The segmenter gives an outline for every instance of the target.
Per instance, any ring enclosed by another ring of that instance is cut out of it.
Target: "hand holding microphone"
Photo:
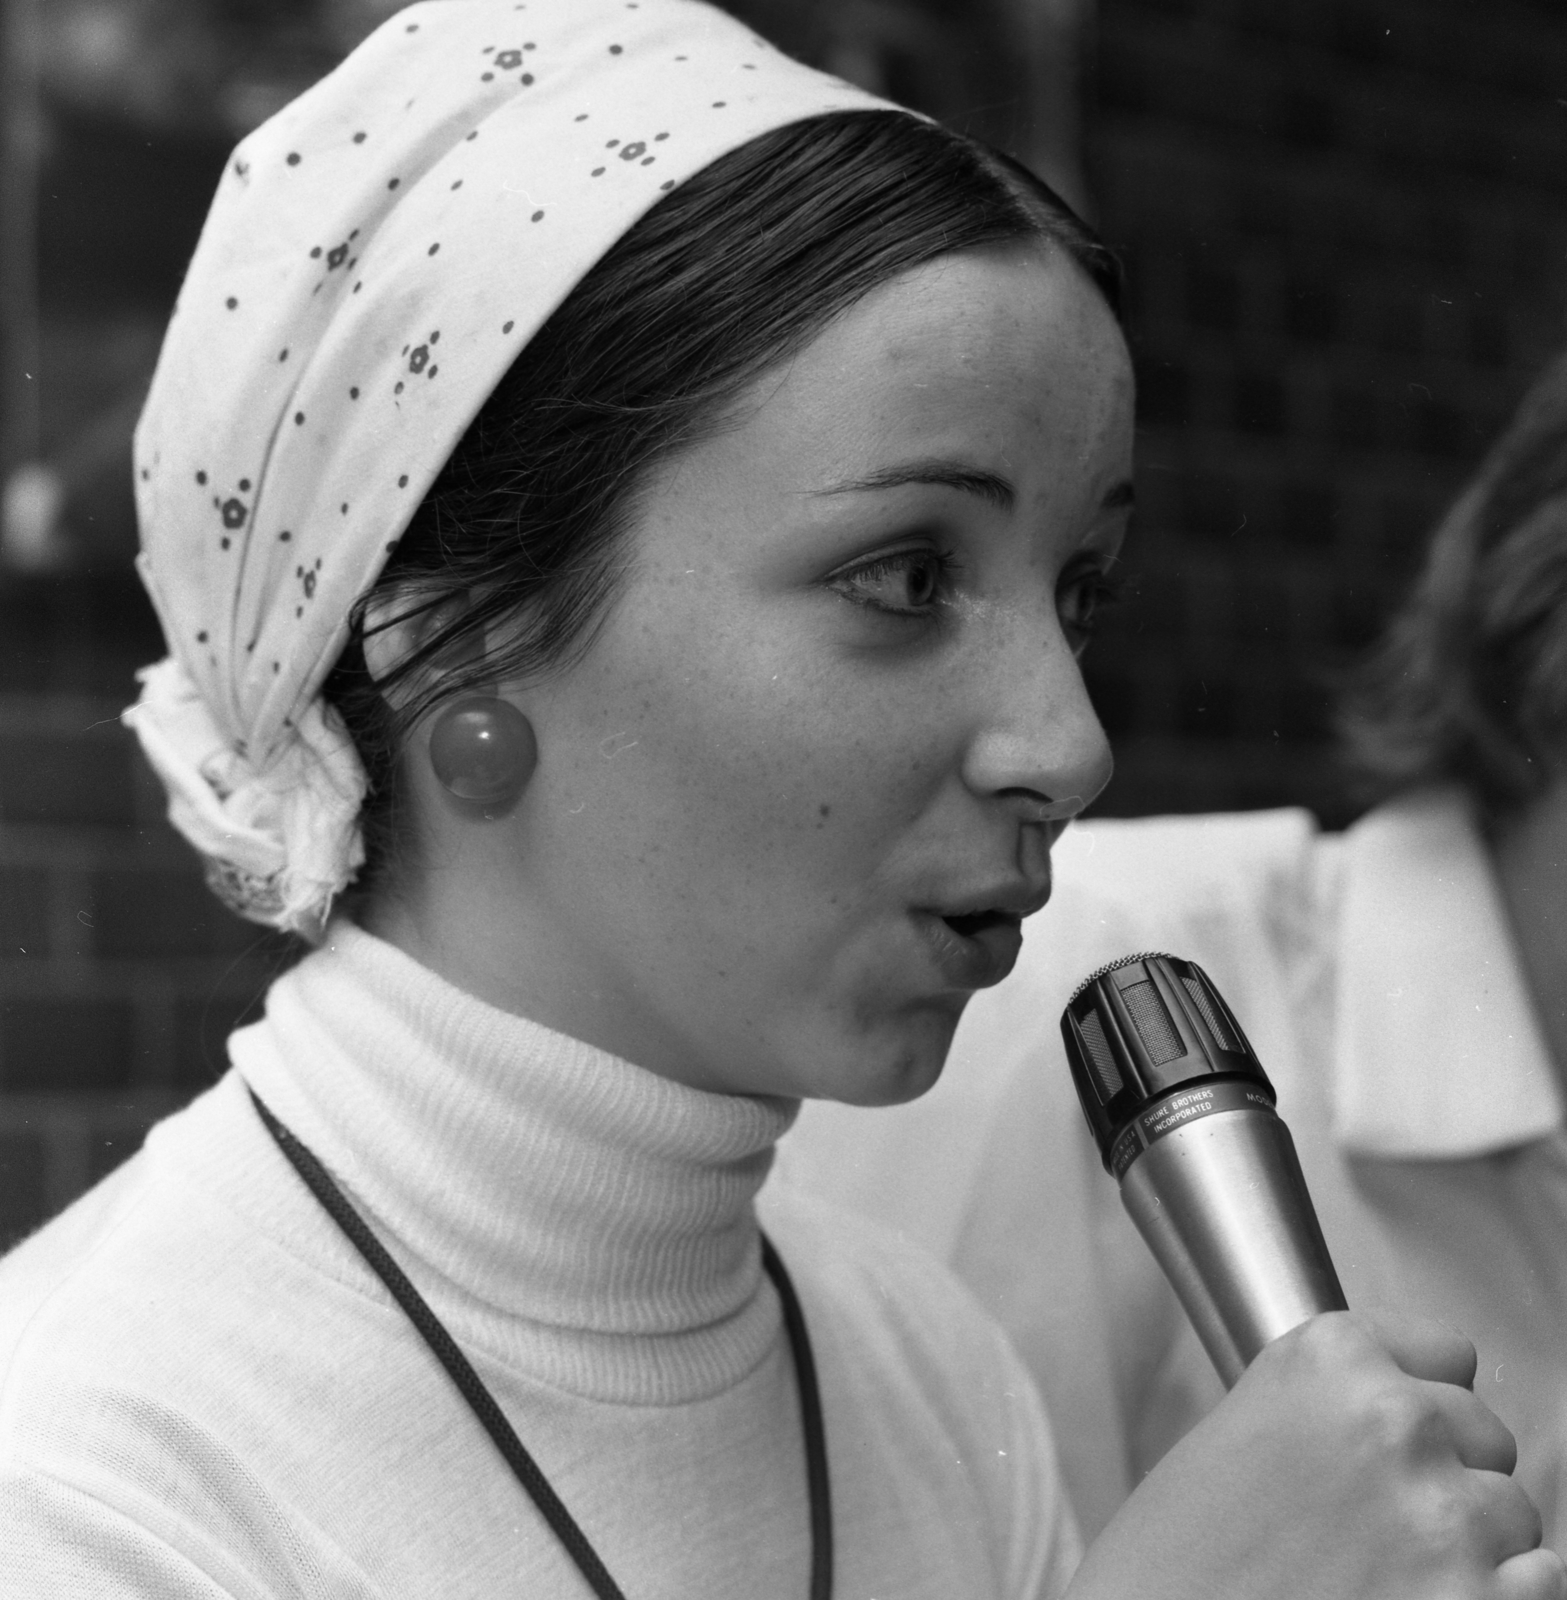
[[[1368,1320],[1341,1315],[1346,1303],[1271,1085],[1231,1011],[1200,967],[1169,955],[1128,956],[1093,974],[1071,998],[1061,1024],[1075,1085],[1107,1170],[1119,1180],[1124,1204],[1164,1270],[1231,1394],[1159,1463],[1093,1545],[1070,1589],[1070,1600],[1221,1600],[1567,1600],[1567,1567],[1540,1543],[1540,1515],[1511,1477],[1516,1446],[1504,1425],[1471,1393],[1474,1347],[1445,1327],[1411,1318]]]

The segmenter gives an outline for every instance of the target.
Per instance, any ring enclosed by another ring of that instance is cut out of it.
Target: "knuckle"
[[[1315,1332],[1315,1322],[1321,1318],[1300,1325],[1266,1344],[1242,1377],[1241,1383],[1250,1385],[1275,1384],[1290,1389],[1318,1382],[1331,1368],[1320,1352],[1321,1336]]]
[[[1333,1312],[1313,1316],[1294,1331],[1302,1346],[1314,1354],[1326,1357],[1339,1357],[1350,1352],[1363,1353],[1375,1347],[1375,1341],[1353,1313]]]
[[[1445,1540],[1450,1551],[1462,1549],[1493,1564],[1539,1547],[1544,1530],[1537,1507],[1516,1483],[1497,1474],[1464,1470],[1444,1476],[1440,1489],[1430,1495],[1424,1508],[1422,1538]]]
[[[1381,1381],[1386,1364],[1385,1354],[1348,1313],[1324,1313],[1308,1320],[1266,1346],[1253,1365],[1290,1385],[1331,1385],[1334,1391],[1353,1390],[1370,1381]]]
[[[1456,1561],[1472,1549],[1481,1517],[1471,1497],[1463,1492],[1456,1483],[1449,1482],[1439,1485],[1427,1485],[1424,1492],[1412,1496],[1408,1509],[1409,1530],[1427,1550],[1446,1564]]]
[[[1375,1450],[1405,1456],[1429,1447],[1434,1433],[1442,1428],[1442,1420],[1434,1405],[1409,1382],[1377,1384],[1363,1400],[1361,1406],[1366,1437]]]

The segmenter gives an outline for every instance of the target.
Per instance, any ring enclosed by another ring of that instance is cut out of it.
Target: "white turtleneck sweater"
[[[755,1200],[793,1105],[697,1092],[465,996],[396,950],[345,924],[329,943],[272,987],[264,1020],[232,1038],[233,1069],[216,1088],[154,1130],[138,1156],[0,1263],[0,1596],[41,1600],[392,1597],[575,1599],[589,1590],[421,1338],[273,1144],[249,1101],[247,1082],[318,1156],[448,1327],[629,1598],[804,1600],[810,1543],[799,1401],[777,1297],[760,1268]],[[762,1219],[799,1290],[822,1382],[837,1548],[836,1600],[1033,1600],[1062,1590],[1079,1554],[1038,1398],[1002,1336],[938,1267],[868,1225],[794,1197],[767,1196]]]

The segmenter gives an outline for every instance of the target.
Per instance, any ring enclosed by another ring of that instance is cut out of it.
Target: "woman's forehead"
[[[992,470],[1024,471],[1019,451],[1079,462],[1101,453],[1124,454],[1130,447],[1132,383],[1129,355],[1111,313],[1084,274],[1061,253],[1030,251],[969,252],[932,262],[876,290],[834,322],[777,373],[758,380],[741,427],[728,433],[734,453],[776,457],[779,471],[805,471],[815,492],[871,472],[883,472],[893,458],[936,460],[947,456],[979,459]]]

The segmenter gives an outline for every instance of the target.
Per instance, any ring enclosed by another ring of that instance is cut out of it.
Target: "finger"
[[[1426,1436],[1429,1444],[1451,1446],[1464,1466],[1505,1476],[1513,1473],[1517,1460],[1517,1444],[1512,1433],[1490,1408],[1469,1392],[1446,1382],[1422,1381],[1418,1386],[1424,1400],[1434,1409],[1433,1426]]]
[[[1395,1316],[1385,1312],[1353,1313],[1350,1319],[1359,1323],[1391,1356],[1397,1365],[1409,1376],[1468,1389],[1472,1386],[1476,1369],[1477,1357],[1474,1345],[1463,1334],[1433,1319],[1403,1314]]]
[[[1493,1574],[1492,1600],[1567,1600],[1567,1566],[1555,1551],[1544,1546],[1512,1557],[1500,1564]]]
[[[1470,1474],[1470,1529],[1479,1536],[1481,1544],[1498,1567],[1541,1546],[1542,1526],[1540,1514],[1530,1498],[1512,1477],[1481,1471]]]

